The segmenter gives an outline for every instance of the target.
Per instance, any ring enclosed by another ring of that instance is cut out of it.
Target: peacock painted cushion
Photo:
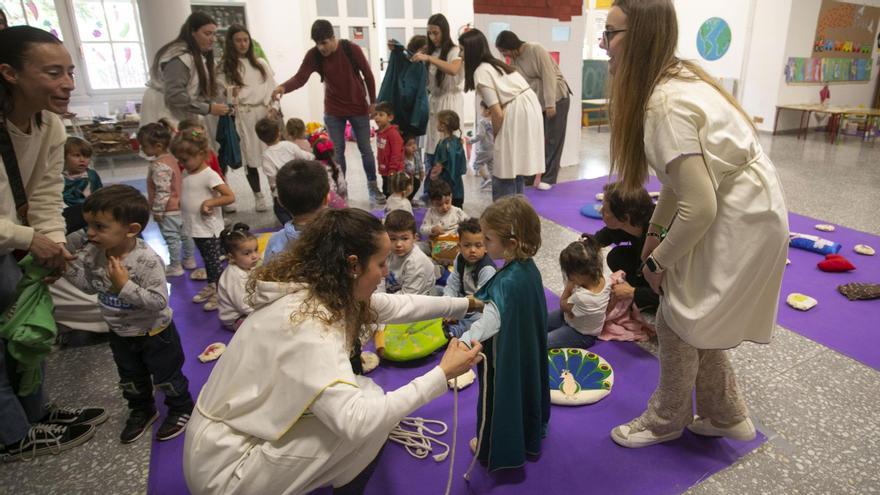
[[[549,370],[550,398],[551,403],[558,405],[575,406],[595,403],[607,396],[611,391],[614,379],[612,367],[606,360],[597,354],[584,349],[574,348],[560,348],[548,350]]]
[[[406,324],[390,324],[385,327],[383,358],[393,361],[410,361],[428,356],[447,343],[447,339],[443,331],[442,318]]]

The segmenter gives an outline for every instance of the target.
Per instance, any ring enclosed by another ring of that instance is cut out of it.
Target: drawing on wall
[[[723,19],[718,17],[713,17],[708,19],[703,23],[698,31],[696,43],[698,52],[705,60],[712,61],[717,60],[726,54],[731,45],[732,35],[729,24]]]
[[[873,43],[877,27],[880,22],[880,8],[833,0],[823,0],[818,18],[812,53],[812,57],[850,58],[867,59],[871,57]]]
[[[237,24],[247,27],[245,11],[245,5],[232,3],[226,5],[206,4],[193,3],[191,7],[193,12],[202,12],[207,14],[213,18],[217,23],[216,41],[214,45],[214,52],[215,60],[218,60],[222,54],[222,50],[225,45],[225,37],[230,26]]]
[[[829,57],[815,58],[790,57],[785,68],[786,83],[869,82],[871,77],[872,63],[871,58],[833,58]]]

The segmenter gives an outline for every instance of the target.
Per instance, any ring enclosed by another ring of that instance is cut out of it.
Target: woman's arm
[[[379,323],[407,323],[445,317],[457,319],[463,318],[468,310],[469,303],[467,298],[453,298],[406,294],[392,294],[374,293],[371,298],[371,308],[377,312]]]
[[[500,104],[497,103],[489,107],[490,117],[492,122],[493,128],[493,135],[497,136],[500,131],[504,119],[504,115],[503,110]]]
[[[438,69],[447,74],[452,75],[457,75],[462,69],[463,63],[460,57],[455,58],[451,61],[446,61],[439,57],[422,53],[417,53],[410,59],[414,62],[428,62],[438,67]]]

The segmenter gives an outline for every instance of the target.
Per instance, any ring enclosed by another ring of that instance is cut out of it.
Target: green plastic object
[[[448,340],[443,331],[441,318],[406,324],[390,324],[385,326],[385,346],[383,358],[391,361],[404,362],[426,357],[445,345]]]

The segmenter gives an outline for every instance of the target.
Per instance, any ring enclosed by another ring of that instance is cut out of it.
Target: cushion
[[[836,254],[828,254],[825,259],[817,264],[819,269],[826,272],[844,272],[854,270],[856,267],[845,258],[843,256]]]
[[[836,230],[835,226],[834,225],[826,224],[817,224],[813,227],[818,230],[828,232],[832,232]]]
[[[222,355],[226,348],[225,344],[221,342],[217,342],[209,345],[198,357],[199,360],[204,363],[218,359]]]
[[[809,296],[799,293],[790,293],[786,299],[786,303],[793,308],[802,311],[806,311],[818,304],[817,300]]]
[[[550,402],[557,405],[575,406],[595,403],[610,394],[614,382],[613,371],[609,363],[599,355],[584,349],[574,348],[561,348],[548,350],[550,395]]]
[[[802,234],[792,232],[790,235],[790,246],[796,248],[802,249],[822,254],[835,254],[839,252],[842,246],[838,243],[812,235]]]
[[[459,390],[466,388],[472,384],[473,384],[476,379],[476,375],[472,369],[469,369],[467,372],[459,376],[455,379],[448,380],[448,387],[451,389],[456,388]]]
[[[863,244],[858,244],[854,246],[854,251],[859,254],[868,256],[872,256],[875,254],[875,250],[871,246]]]
[[[360,356],[364,374],[370,373],[372,371],[379,365],[380,360],[378,356],[374,353],[369,351],[363,351]]]
[[[838,286],[838,291],[852,301],[857,300],[868,300],[880,298],[880,284],[872,283],[850,283]]]
[[[583,206],[580,210],[581,215],[585,216],[585,217],[601,219],[602,215],[601,211],[602,203],[594,203],[592,204],[588,204]]]
[[[392,361],[410,361],[428,356],[446,344],[447,340],[442,327],[442,319],[436,319],[406,324],[392,324],[386,325],[384,333],[384,351],[383,358]]]

